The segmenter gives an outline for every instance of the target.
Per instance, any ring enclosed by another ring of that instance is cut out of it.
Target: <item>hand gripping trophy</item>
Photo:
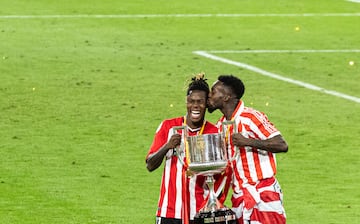
[[[183,129],[185,134],[185,145],[181,146],[177,149],[177,154],[179,157],[180,161],[185,161],[187,163],[188,171],[197,175],[201,175],[206,176],[206,180],[209,190],[209,196],[205,205],[194,217],[195,224],[203,224],[207,223],[212,224],[236,224],[235,212],[221,204],[217,198],[217,194],[214,189],[214,175],[221,173],[225,170],[229,162],[233,160],[237,155],[237,151],[231,159],[228,151],[225,139],[225,132],[216,134],[206,134],[194,136],[187,136],[186,131],[187,130],[185,126],[174,127],[174,131],[181,129]],[[234,122],[224,122],[222,125],[234,124]],[[218,188],[218,192],[222,190]],[[224,184],[219,187],[222,188]]]

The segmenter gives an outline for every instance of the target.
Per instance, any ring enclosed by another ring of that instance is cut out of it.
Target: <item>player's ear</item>
[[[224,99],[223,97],[224,101],[229,101],[231,97],[231,95],[228,94],[224,95]]]

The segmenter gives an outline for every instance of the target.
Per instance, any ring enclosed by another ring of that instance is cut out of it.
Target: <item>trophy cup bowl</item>
[[[192,136],[187,137],[187,150],[186,154],[188,165],[189,170],[197,174],[202,175],[213,175],[222,172],[226,168],[227,164],[227,153],[224,140],[222,134],[206,134],[202,135]]]

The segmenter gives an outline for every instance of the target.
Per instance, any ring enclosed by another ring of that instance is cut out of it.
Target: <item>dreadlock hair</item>
[[[194,90],[198,90],[205,91],[206,93],[206,95],[207,97],[210,91],[208,83],[205,81],[208,80],[204,78],[205,74],[204,73],[200,73],[191,78],[191,82],[189,83],[187,91],[187,95],[188,95]]]
[[[220,75],[218,78],[218,80],[222,82],[225,86],[229,87],[236,96],[237,99],[241,99],[245,91],[245,87],[243,83],[239,78],[232,75]]]

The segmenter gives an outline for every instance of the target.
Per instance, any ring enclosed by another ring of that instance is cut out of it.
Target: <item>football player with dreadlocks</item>
[[[187,175],[186,159],[182,162],[175,154],[175,150],[180,144],[184,144],[184,132],[186,131],[188,136],[192,136],[204,134],[211,134],[218,133],[217,127],[213,124],[205,120],[205,114],[207,107],[207,99],[210,90],[203,73],[194,76],[187,89],[187,93],[186,104],[187,112],[185,116],[168,119],[162,121],[157,130],[154,139],[146,157],[147,170],[152,171],[156,169],[161,165],[163,159],[165,162],[160,189],[160,193],[156,215],[156,224],[179,224],[192,222],[196,213],[204,206],[204,202],[209,192],[205,185],[205,176],[195,175]],[[220,186],[225,174],[221,174],[215,177],[215,191]],[[186,130],[179,130],[174,135],[173,128],[179,126],[185,126]],[[226,197],[222,197],[220,202],[224,201]]]

